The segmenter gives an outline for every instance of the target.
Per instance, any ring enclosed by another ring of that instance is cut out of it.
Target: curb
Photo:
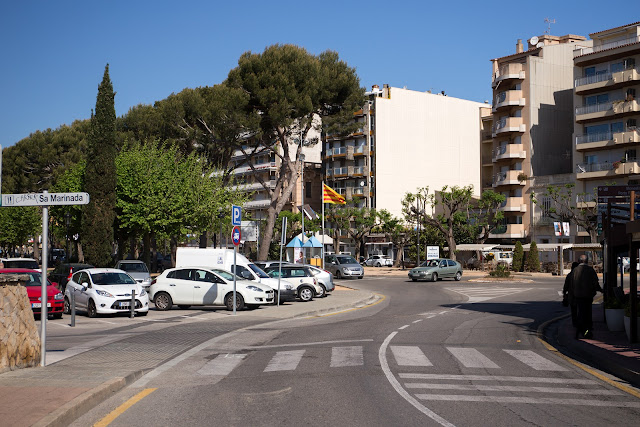
[[[33,427],[60,427],[69,425],[79,417],[87,412],[112,395],[143,376],[149,369],[145,369],[136,371],[124,377],[118,377],[108,380],[100,385],[85,392],[63,405],[34,424]]]
[[[289,317],[292,319],[304,317],[311,317],[318,316],[324,314],[338,312],[350,309],[361,308],[374,303],[383,298],[377,294],[371,294],[367,297],[351,303],[324,309],[316,310],[311,311],[294,315],[295,316]]]

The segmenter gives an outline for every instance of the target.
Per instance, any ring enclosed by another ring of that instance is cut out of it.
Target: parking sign
[[[235,226],[241,226],[241,208],[240,206],[232,205],[232,225]]]

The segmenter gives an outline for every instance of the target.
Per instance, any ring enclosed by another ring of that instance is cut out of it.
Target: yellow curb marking
[[[106,427],[112,422],[119,416],[132,406],[157,389],[158,388],[147,388],[132,397],[94,425],[94,427]]]
[[[554,347],[548,343],[544,340],[538,337],[538,339],[548,350],[557,353],[555,354],[564,359],[575,366],[583,370],[601,380],[615,387],[640,399],[640,392],[630,387],[620,384],[601,374],[587,367],[581,363],[576,361],[561,353]]]
[[[370,307],[374,306],[382,302],[386,299],[386,296],[385,296],[381,294],[374,294],[376,295],[380,297],[381,297],[381,299],[375,302],[365,306],[353,308],[341,311],[322,315],[314,316],[313,316],[309,318],[321,317],[325,317],[334,315],[341,314],[353,311]]]

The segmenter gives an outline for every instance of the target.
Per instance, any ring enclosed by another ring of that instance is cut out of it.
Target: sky
[[[0,146],[7,148],[38,130],[54,129],[79,119],[89,118],[95,105],[97,90],[107,62],[116,95],[115,100],[116,113],[119,117],[138,104],[151,104],[183,89],[214,85],[223,81],[243,52],[259,53],[271,44],[296,44],[315,54],[332,49],[357,72],[363,87],[386,84],[418,91],[445,91],[447,95],[480,102],[491,99],[491,59],[515,53],[516,41],[544,34],[548,27],[545,18],[552,20],[550,34],[558,36],[569,34],[583,35],[638,21],[640,16],[626,15],[620,7],[608,7],[600,1],[538,1],[532,2],[484,1],[352,1],[348,0],[296,1],[216,1],[112,0],[108,1],[27,0],[2,2],[0,6]]]

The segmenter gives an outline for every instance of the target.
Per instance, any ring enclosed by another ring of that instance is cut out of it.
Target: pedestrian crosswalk
[[[469,299],[465,303],[476,303],[507,296],[512,295],[530,290],[532,288],[510,287],[507,288],[503,287],[456,287],[454,288],[450,287],[445,289],[465,296]]]

